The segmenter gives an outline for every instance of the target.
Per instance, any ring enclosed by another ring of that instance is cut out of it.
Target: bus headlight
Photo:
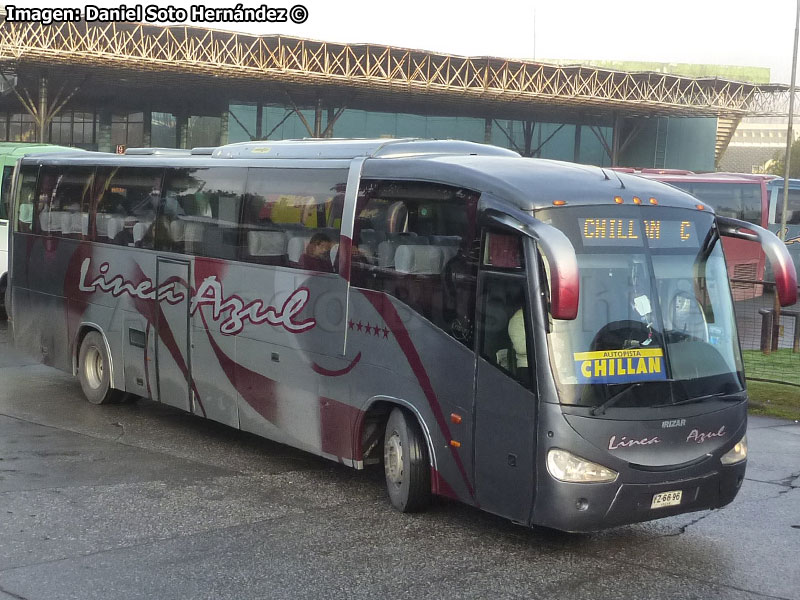
[[[735,446],[721,457],[721,463],[724,465],[730,465],[738,463],[746,459],[747,457],[747,447],[746,434]]]
[[[618,476],[617,472],[601,465],[589,461],[560,449],[550,449],[547,456],[547,469],[551,476],[560,481],[581,483],[612,482],[616,480]]]

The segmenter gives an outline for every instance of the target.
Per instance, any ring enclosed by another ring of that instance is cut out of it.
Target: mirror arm
[[[784,242],[773,233],[760,227],[747,222],[728,217],[716,216],[716,221],[720,235],[759,243],[771,264],[775,278],[776,291],[781,306],[789,306],[797,303],[797,275],[793,261]]]

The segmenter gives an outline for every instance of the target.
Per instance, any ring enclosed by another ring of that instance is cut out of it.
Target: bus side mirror
[[[574,248],[565,234],[556,228],[537,219],[531,219],[530,215],[519,212],[517,216],[490,208],[484,211],[483,216],[487,223],[526,235],[537,243],[545,261],[549,275],[550,313],[555,320],[574,320],[577,316],[579,304],[579,276],[577,259]]]
[[[769,260],[774,274],[777,294],[781,306],[791,306],[797,302],[797,277],[794,264],[785,244],[773,233],[750,223],[727,217],[717,216],[716,220],[719,231],[722,236],[730,237],[758,242]]]
[[[525,226],[537,243],[546,262],[550,287],[550,313],[554,319],[565,320],[574,320],[577,316],[579,305],[579,275],[577,259],[574,248],[566,235],[556,228],[541,222]]]

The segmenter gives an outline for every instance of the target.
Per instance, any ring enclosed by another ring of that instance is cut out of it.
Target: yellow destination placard
[[[583,352],[573,353],[577,378],[580,383],[620,383],[634,381],[665,379],[663,355],[663,348],[640,348],[638,349],[627,349]]]

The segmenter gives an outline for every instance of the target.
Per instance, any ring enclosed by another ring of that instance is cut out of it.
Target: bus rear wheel
[[[384,440],[384,467],[387,490],[392,505],[401,512],[414,512],[425,508],[430,503],[430,466],[426,444],[419,426],[415,419],[402,409],[394,408],[391,413],[387,422]]]
[[[103,338],[99,332],[92,331],[85,336],[80,346],[78,364],[78,377],[85,396],[90,403],[99,405],[121,401],[125,397],[124,393],[111,387],[110,378],[110,361]]]

